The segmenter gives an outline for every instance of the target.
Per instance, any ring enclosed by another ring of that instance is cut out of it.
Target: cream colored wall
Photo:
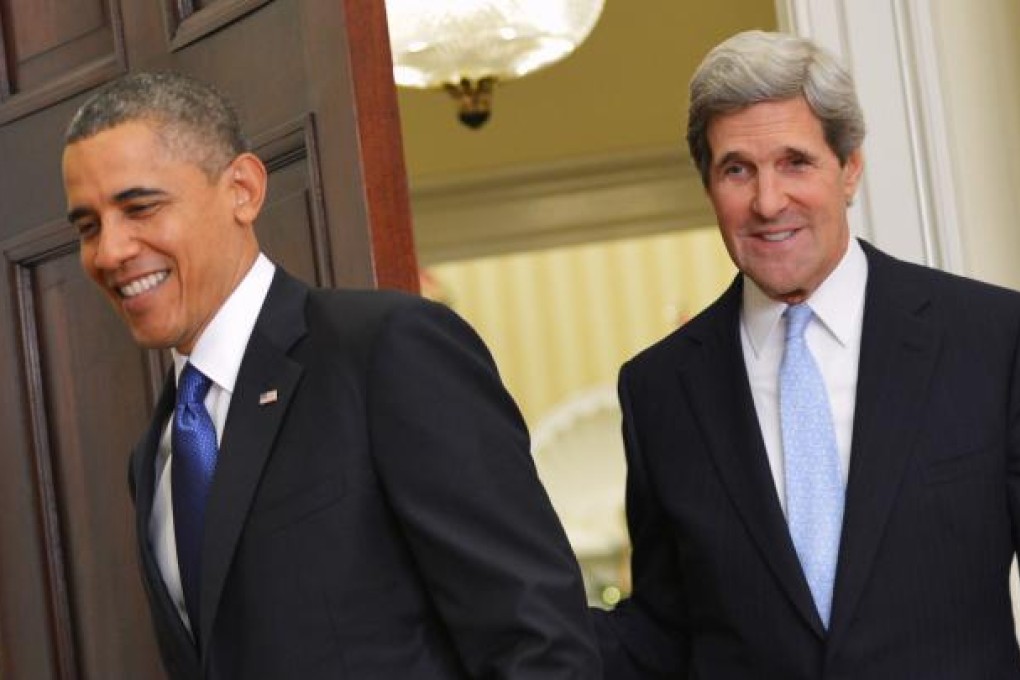
[[[479,130],[468,130],[456,120],[453,100],[442,92],[398,88],[406,160],[412,184],[423,180],[561,160],[565,158],[599,156],[640,149],[682,146],[689,78],[707,50],[728,35],[743,28],[775,28],[776,22],[773,0],[727,0],[723,2],[689,2],[674,0],[606,0],[603,14],[588,40],[568,59],[526,77],[496,87],[492,119]]]
[[[592,602],[611,602],[602,587],[627,592],[626,542],[623,527],[623,453],[612,396],[620,363],[675,328],[681,318],[697,313],[723,291],[735,272],[713,226],[700,227],[714,220],[687,159],[684,138],[688,80],[708,48],[739,29],[776,27],[773,0],[729,0],[717,3],[692,3],[673,0],[606,0],[605,12],[589,40],[565,62],[496,89],[493,118],[481,130],[470,130],[457,123],[453,103],[444,93],[398,90],[419,253],[450,302],[478,331],[492,351],[506,383],[535,434],[536,464],[579,555]],[[589,419],[592,396],[598,396],[599,411]],[[568,420],[576,425],[561,433],[555,426]]]
[[[476,328],[491,349],[505,381],[531,426],[555,405],[581,391],[600,385],[614,385],[620,363],[675,328],[681,318],[697,313],[722,292],[735,273],[715,227],[677,233],[501,256],[435,266],[428,271],[439,283],[449,303]]]
[[[655,225],[668,233],[626,241],[605,241],[635,232],[633,222],[613,213],[610,226],[600,225],[597,243],[441,264],[442,257],[426,249],[421,255],[449,291],[454,305],[478,330],[493,351],[507,382],[530,422],[571,394],[596,384],[614,383],[619,363],[673,328],[676,313],[695,314],[721,291],[734,272],[713,227],[692,231],[686,213],[704,212],[700,188],[696,187],[697,210],[656,209],[660,196],[633,187],[632,176],[648,175],[646,165],[627,161],[674,150],[683,155],[688,80],[705,53],[724,37],[748,28],[776,28],[774,0],[729,0],[719,3],[691,3],[672,0],[606,0],[604,13],[589,39],[569,58],[545,70],[497,87],[493,117],[481,130],[468,130],[456,120],[454,102],[442,92],[398,89],[405,152],[412,188],[462,187],[470,180],[514,194],[540,194],[565,181],[557,174],[554,182],[523,181],[513,174],[542,175],[537,169],[585,166],[585,176],[592,175],[589,159],[611,159],[609,176],[618,179],[619,167],[640,166],[629,177],[625,194],[615,198],[640,215],[644,200]],[[464,226],[459,234],[443,234],[444,240],[492,239],[471,220],[448,220],[433,206],[417,226],[419,243],[429,245],[432,234],[422,233],[429,224]],[[550,241],[547,233],[515,233],[516,248],[530,234],[529,251]],[[546,216],[565,207],[543,199],[531,208]],[[674,191],[686,197],[689,181],[678,171]],[[610,179],[598,175],[591,184],[616,186]],[[571,184],[572,200],[590,200]],[[415,191],[414,211],[422,209],[422,191]],[[444,192],[443,206],[454,200]],[[651,180],[666,183],[659,172]]]
[[[949,123],[960,229],[966,274],[1014,288],[1020,288],[1020,42],[1016,37],[1020,30],[1020,3],[1015,0],[941,0],[932,4]]]

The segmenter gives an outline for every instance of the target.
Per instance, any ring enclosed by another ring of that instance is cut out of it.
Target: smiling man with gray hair
[[[897,260],[851,236],[846,212],[863,173],[863,120],[849,73],[809,39],[752,30],[728,39],[709,53],[692,79],[687,142],[716,214],[723,242],[740,272],[726,292],[700,315],[623,366],[619,379],[628,467],[627,510],[633,548],[633,593],[629,600],[597,620],[607,679],[648,678],[943,680],[1020,678],[1020,665],[1007,577],[1020,540],[1020,294]]]

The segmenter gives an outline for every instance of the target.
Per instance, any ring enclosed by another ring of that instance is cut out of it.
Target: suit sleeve
[[[1013,536],[1013,547],[1015,555],[1020,555],[1020,333],[1015,342],[1008,407],[1007,460],[1007,488]]]
[[[527,431],[515,403],[503,387],[488,350],[467,324],[443,306],[416,300],[393,310],[380,333],[369,369],[368,405],[373,454],[381,479],[432,598],[471,677],[488,678],[589,680],[600,677],[600,664],[587,611],[580,573],[562,528],[539,481],[530,455]]]
[[[688,640],[681,571],[676,558],[668,520],[659,504],[641,445],[640,427],[626,366],[620,376],[619,391],[623,417],[623,433],[628,466],[626,495],[627,517],[632,546],[632,595],[610,612],[595,612],[595,623],[607,680],[625,680],[682,679],[688,677]]]

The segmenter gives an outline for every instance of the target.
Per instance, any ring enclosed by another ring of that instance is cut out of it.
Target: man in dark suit
[[[173,679],[401,679],[519,678],[588,680],[601,673],[577,564],[532,466],[525,427],[482,342],[462,320],[442,306],[394,292],[311,290],[260,255],[253,227],[266,192],[266,169],[245,147],[236,118],[226,101],[208,86],[174,74],[137,74],[122,79],[84,104],[69,126],[63,164],[70,220],[80,233],[83,268],[107,296],[141,346],[171,349],[175,365],[148,431],[132,455],[130,470],[144,580],[165,666]]]
[[[849,74],[809,40],[750,31],[730,38],[710,52],[692,79],[688,143],[717,216],[722,238],[740,273],[723,296],[685,326],[629,361],[621,371],[620,388],[628,466],[628,518],[633,546],[633,593],[627,602],[596,620],[607,678],[956,680],[1020,678],[1020,664],[1007,579],[1020,537],[1020,294],[899,261],[850,236],[846,212],[862,171],[863,121]]]

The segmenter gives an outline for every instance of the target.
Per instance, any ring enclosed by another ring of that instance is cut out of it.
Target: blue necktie
[[[785,471],[788,525],[796,551],[822,621],[828,627],[843,516],[844,487],[840,471],[838,451],[827,392],[822,376],[804,338],[804,331],[814,313],[805,303],[789,307],[785,313],[787,321],[786,344],[780,371],[780,409]]]
[[[193,635],[198,640],[201,547],[203,536],[205,507],[216,464],[217,444],[215,427],[203,401],[210,388],[212,381],[188,362],[180,376],[172,428],[172,497],[178,562],[183,592]]]

